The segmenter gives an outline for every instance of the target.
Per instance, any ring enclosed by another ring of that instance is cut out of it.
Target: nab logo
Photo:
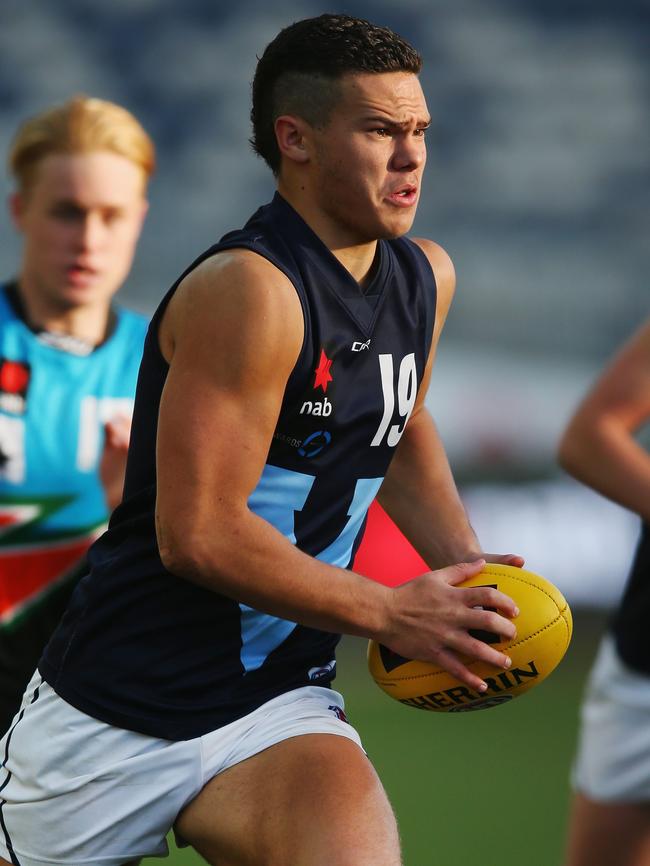
[[[371,341],[371,339],[368,339],[367,342],[361,342],[357,341],[353,342],[351,349],[354,352],[360,352],[365,350],[369,350]]]
[[[328,417],[332,411],[332,404],[325,395],[322,401],[312,401],[308,400],[304,402],[299,413],[304,414],[317,416]]]

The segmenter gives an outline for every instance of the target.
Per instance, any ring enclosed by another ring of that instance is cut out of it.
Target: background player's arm
[[[468,629],[480,628],[512,636],[513,623],[496,613],[475,609],[476,605],[496,608],[513,617],[514,605],[504,594],[486,588],[458,589],[451,585],[480,570],[481,562],[429,574],[396,591],[306,555],[247,505],[263,470],[288,379],[300,353],[304,327],[301,307],[293,286],[275,267],[249,251],[222,253],[199,266],[178,288],[162,320],[159,336],[161,349],[170,366],[160,405],[157,451],[158,487],[156,517],[159,548],[163,563],[170,571],[265,612],[314,627],[375,638],[404,654],[440,662],[473,688],[480,688],[481,682],[448,649],[506,667],[507,657],[468,635]]]
[[[625,345],[602,374],[575,413],[561,441],[558,454],[561,465],[576,478],[613,500],[639,514],[645,521],[650,522],[650,454],[635,440],[634,435],[650,418],[650,320],[648,320]]]
[[[513,555],[493,555],[481,553],[481,547],[471,526],[457,490],[444,448],[433,419],[424,405],[437,345],[448,313],[455,288],[455,272],[450,258],[441,247],[431,241],[417,240],[418,244],[428,257],[436,278],[437,290],[436,321],[428,363],[413,411],[381,488],[378,497],[380,503],[431,568],[440,568],[451,563],[483,556],[487,559],[522,566],[523,558]]]
[[[122,499],[131,426],[131,417],[120,415],[107,422],[104,428],[105,439],[99,466],[99,473],[109,512],[115,509]]]

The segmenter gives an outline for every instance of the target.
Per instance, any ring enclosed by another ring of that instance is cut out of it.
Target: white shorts
[[[573,787],[594,801],[611,802],[650,802],[650,678],[627,667],[619,657],[613,638],[607,634],[602,640],[593,669],[590,674],[581,713],[581,726],[576,757],[572,774]]]
[[[269,701],[245,717],[204,736],[182,742],[158,739],[105,724],[68,705],[35,673],[23,700],[22,708],[0,746],[0,856],[21,866],[65,865],[86,866],[92,863],[113,866],[147,856],[165,856],[168,850],[165,838],[182,808],[193,799],[213,776],[285,739],[304,734],[323,733],[344,736],[361,745],[358,733],[344,720],[342,695],[331,689],[311,686],[297,689]]]

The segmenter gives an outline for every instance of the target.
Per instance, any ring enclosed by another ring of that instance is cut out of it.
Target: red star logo
[[[322,348],[319,364],[315,371],[314,389],[321,387],[324,393],[327,389],[328,383],[333,380],[330,370],[332,364],[332,360],[328,359],[323,349]]]
[[[0,364],[0,390],[10,394],[19,394],[24,395],[27,389],[30,377],[30,366],[24,363],[5,359],[1,359]]]

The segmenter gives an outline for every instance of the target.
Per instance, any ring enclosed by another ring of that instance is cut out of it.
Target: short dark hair
[[[339,82],[344,75],[353,73],[420,72],[422,61],[420,54],[404,39],[388,28],[346,15],[324,14],[317,17],[298,21],[283,29],[267,47],[258,62],[252,86],[252,104],[251,117],[253,132],[250,142],[255,152],[264,159],[277,176],[280,168],[280,155],[274,131],[274,121],[283,114],[296,114],[314,126],[325,125],[340,93]]]

